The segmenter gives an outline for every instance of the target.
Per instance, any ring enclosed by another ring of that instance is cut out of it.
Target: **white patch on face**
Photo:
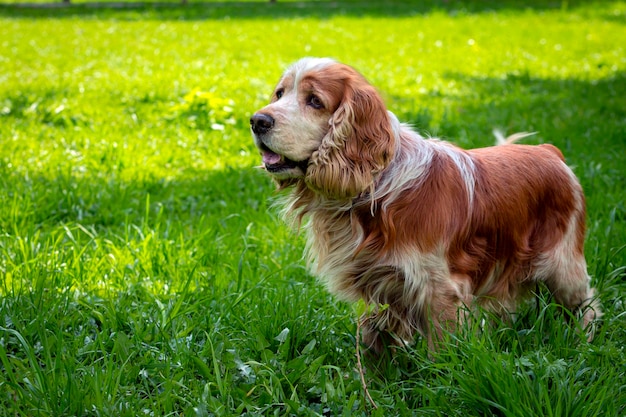
[[[328,111],[317,111],[307,107],[303,93],[299,87],[303,76],[311,72],[322,69],[336,62],[326,58],[304,58],[287,69],[278,84],[277,89],[282,91],[282,96],[257,112],[270,115],[274,120],[274,127],[261,138],[255,137],[258,146],[261,142],[272,151],[293,161],[304,161],[310,158],[313,152],[317,150],[329,128],[328,122],[333,114],[328,114]]]

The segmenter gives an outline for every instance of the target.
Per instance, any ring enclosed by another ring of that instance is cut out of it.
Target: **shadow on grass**
[[[538,132],[536,136],[524,140],[525,143],[549,142],[560,148],[581,179],[594,209],[606,214],[614,207],[620,206],[617,219],[623,222],[626,212],[623,202],[623,191],[626,187],[626,90],[626,72],[620,72],[611,77],[593,81],[534,77],[527,73],[512,73],[502,78],[477,77],[456,73],[445,74],[447,78],[462,86],[461,94],[449,97],[443,92],[429,92],[417,97],[399,96],[387,91],[387,105],[401,120],[412,124],[418,131],[452,141],[464,148],[488,146],[494,143],[492,129],[499,128],[506,134],[523,131]],[[184,179],[145,178],[134,180],[120,180],[117,172],[98,172],[97,176],[74,176],[65,172],[44,176],[15,177],[10,168],[0,161],[0,183],[5,195],[19,196],[12,204],[20,202],[15,216],[31,219],[23,224],[50,225],[77,221],[100,227],[115,227],[116,223],[143,217],[148,196],[153,210],[158,203],[169,217],[188,222],[204,215],[227,216],[245,209],[266,208],[266,198],[273,193],[270,179],[253,168],[231,168],[213,171],[184,172]],[[4,123],[20,123],[20,119],[36,117],[23,111],[33,104],[23,94],[5,98],[7,103],[14,103],[11,113],[0,118]],[[73,114],[61,119],[51,117],[42,103],[42,115],[36,115],[39,123],[62,129],[87,120],[85,116]],[[428,107],[442,106],[442,101],[446,111],[442,118],[434,119]],[[102,158],[119,158],[115,154],[102,149]],[[0,230],[7,230],[9,224],[0,224]]]
[[[16,206],[12,216],[5,216],[0,223],[0,231],[12,234],[16,229],[25,232],[32,228],[44,231],[54,229],[61,225],[79,224],[87,228],[93,228],[100,232],[116,234],[129,225],[142,225],[160,216],[165,218],[167,224],[175,224],[184,229],[200,222],[226,227],[226,221],[233,216],[237,217],[246,216],[252,219],[268,208],[267,195],[271,192],[272,186],[269,179],[253,168],[242,169],[228,168],[223,170],[205,171],[189,174],[188,178],[167,180],[160,178],[129,180],[117,179],[115,174],[83,177],[61,172],[56,175],[16,177],[5,172],[5,180],[0,183],[7,194],[15,196],[11,204]],[[3,166],[1,172],[9,169]]]
[[[463,87],[460,95],[449,96],[439,91],[428,92],[419,97],[411,97],[388,95],[388,105],[402,110],[397,114],[401,120],[408,121],[424,132],[450,139],[465,147],[489,146],[495,142],[490,130],[497,128],[508,134],[520,131],[539,132],[536,136],[528,139],[528,143],[549,142],[560,147],[567,156],[583,160],[610,160],[612,166],[619,175],[618,181],[626,182],[626,103],[623,99],[626,94],[626,73],[619,72],[609,77],[598,80],[590,80],[535,77],[526,72],[514,72],[501,78],[469,76],[458,73],[448,73],[444,77]],[[434,123],[428,109],[430,102],[439,104],[443,101],[446,111],[439,123]],[[575,153],[585,148],[585,154]]]
[[[626,185],[626,100],[626,71],[598,80],[540,78],[521,71],[498,78],[469,76],[458,73],[449,73],[444,76],[462,87],[459,95],[447,95],[443,92],[429,92],[417,97],[387,94],[388,107],[403,121],[413,124],[418,131],[452,141],[464,148],[487,146],[494,144],[492,128],[500,128],[506,135],[521,131],[538,132],[535,136],[525,139],[524,143],[550,142],[560,148],[580,179],[587,196],[591,236],[604,246],[617,247],[619,242],[605,242],[602,234],[612,219],[613,237],[626,237],[626,207],[623,202]],[[273,187],[269,178],[252,168],[229,168],[221,170],[185,171],[182,178],[166,179],[162,178],[120,179],[118,171],[84,176],[61,172],[52,175],[20,177],[0,161],[0,186],[4,191],[4,205],[13,206],[14,217],[0,218],[0,231],[12,231],[15,224],[28,228],[53,229],[59,225],[76,223],[115,234],[129,224],[142,224],[146,217],[146,205],[150,218],[159,212],[181,227],[191,227],[201,219],[219,225],[226,219],[234,233],[242,233],[248,223],[267,210]],[[7,123],[21,123],[18,119],[35,117],[23,112],[33,103],[18,95],[7,101],[18,103],[10,114],[0,118]],[[65,119],[50,119],[45,111],[38,119],[40,123],[62,129],[87,119],[79,114]],[[446,107],[444,117],[434,119],[429,108]],[[119,158],[116,154],[103,149],[102,158]],[[619,255],[621,264],[626,264],[626,250]],[[239,124],[244,130],[244,120]]]
[[[426,0],[371,2],[347,1],[348,2],[330,1],[293,2],[280,0],[276,3],[256,1],[247,2],[229,1],[179,3],[174,1],[166,2],[114,2],[83,2],[67,4],[60,1],[44,3],[35,2],[11,3],[0,3],[0,18],[70,18],[83,17],[88,18],[140,20],[144,19],[159,20],[255,19],[283,19],[309,17],[321,19],[342,16],[362,17],[366,16],[387,17],[403,17],[430,13],[434,11],[439,11],[453,15],[460,14],[486,13],[500,11],[547,10],[565,10],[582,6],[591,7],[594,3],[583,0],[536,0],[532,1],[514,0],[491,1],[487,0]],[[626,23],[626,17],[622,14],[613,15],[607,14],[605,18]],[[597,3],[604,8],[613,1]]]

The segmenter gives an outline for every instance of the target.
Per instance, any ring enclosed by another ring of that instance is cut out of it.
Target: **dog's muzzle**
[[[294,161],[281,154],[275,152],[267,146],[263,137],[269,133],[274,126],[275,122],[274,118],[267,114],[263,113],[255,113],[250,119],[250,125],[252,131],[256,137],[258,147],[261,153],[265,169],[269,172],[274,174],[285,173],[292,171],[300,171],[301,175],[305,173],[308,164],[308,160],[300,161]]]

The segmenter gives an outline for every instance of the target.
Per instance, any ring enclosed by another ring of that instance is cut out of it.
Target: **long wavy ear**
[[[330,129],[317,151],[313,154],[308,167],[305,180],[310,188],[329,197],[340,199],[351,199],[372,187],[377,176],[388,164],[392,157],[395,149],[395,138],[388,113],[382,99],[375,89],[359,76],[354,76],[347,80],[342,101],[329,122]]]

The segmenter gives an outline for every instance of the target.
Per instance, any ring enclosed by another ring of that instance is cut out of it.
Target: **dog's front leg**
[[[419,316],[414,310],[415,304],[412,296],[406,286],[405,276],[398,268],[390,266],[378,266],[369,269],[362,275],[358,281],[361,285],[361,296],[366,303],[369,311],[362,315],[360,319],[360,325],[362,337],[362,342],[366,348],[374,353],[379,354],[383,352],[387,346],[400,346],[413,343],[416,332],[420,331],[420,324],[416,321]]]
[[[419,330],[417,325],[411,316],[407,314],[406,309],[390,305],[380,305],[373,308],[376,310],[363,314],[360,319],[361,339],[364,346],[372,353],[379,355],[385,351],[388,347],[401,346],[413,343],[416,332]]]

